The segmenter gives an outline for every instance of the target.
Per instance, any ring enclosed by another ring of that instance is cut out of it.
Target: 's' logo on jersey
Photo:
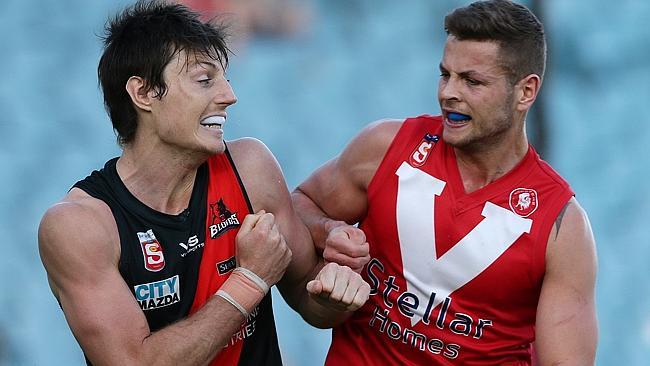
[[[162,249],[162,247],[156,238],[152,230],[150,229],[145,232],[138,232],[137,235],[142,247],[145,268],[149,271],[153,272],[157,272],[161,270],[165,267],[165,261]]]
[[[439,139],[439,135],[431,135],[427,133],[412,153],[410,157],[409,162],[413,167],[419,167],[423,165],[426,161],[429,155],[430,151],[434,145]]]
[[[210,203],[211,219],[212,226],[211,224],[209,228],[210,232],[210,237],[213,239],[221,235],[225,232],[240,225],[236,212],[234,213],[227,208],[222,198],[216,203]]]
[[[512,211],[522,217],[526,217],[533,213],[537,209],[538,205],[538,198],[536,190],[525,188],[517,188],[510,193],[509,205]]]

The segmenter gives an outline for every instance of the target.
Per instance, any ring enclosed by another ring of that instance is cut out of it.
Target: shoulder
[[[572,267],[572,261],[578,260],[591,259],[595,260],[595,241],[590,223],[586,212],[574,196],[565,205],[558,214],[548,239],[547,252],[547,266],[559,263],[564,263],[567,267]]]
[[[406,119],[401,119],[387,118],[374,121],[368,124],[362,129],[361,134],[367,133],[371,133],[375,135],[384,135],[384,137],[394,136],[404,123]]]
[[[110,227],[110,222],[114,220],[110,209],[107,204],[100,200],[90,196],[82,190],[74,187],[61,201],[48,208],[43,217],[39,226],[39,231],[46,233],[55,233],[59,231],[70,231],[76,229],[86,228],[86,226],[94,227],[93,231],[104,231]],[[86,232],[83,229],[80,233]]]
[[[238,139],[228,142],[228,148],[234,163],[240,174],[256,173],[256,175],[277,174],[281,174],[280,167],[275,157],[267,146],[261,141],[255,138],[247,137]]]
[[[361,130],[358,135],[351,140],[338,157],[332,161],[338,172],[349,177],[350,180],[361,186],[367,186],[400,129],[404,125],[404,120],[392,119],[384,119],[370,123]]]
[[[404,119],[382,119],[370,123],[361,130],[358,135],[353,138],[335,160],[336,164],[343,170],[356,171],[360,169],[367,170],[368,166],[372,171],[378,166],[404,122]]]
[[[81,190],[74,187],[63,200],[50,207],[45,213],[39,225],[38,235],[39,249],[43,263],[50,276],[64,275],[72,268],[89,265],[101,265],[101,263],[117,263],[119,259],[119,242],[116,224],[109,207],[102,201],[91,197]]]
[[[280,165],[268,147],[261,141],[257,139],[249,137],[242,138],[228,142],[229,151],[249,197],[254,210],[264,209],[268,209],[281,197],[288,196],[288,190],[286,184]]]
[[[587,232],[591,233],[591,226],[586,212],[575,197],[571,197],[558,214],[554,223],[555,237],[557,237],[561,234],[573,236],[583,234]]]
[[[382,119],[370,123],[364,127],[352,141],[358,143],[362,144],[367,147],[374,148],[387,148],[393,140],[404,123],[405,119]]]
[[[271,159],[275,159],[269,148],[260,140],[252,137],[244,137],[234,140],[228,141],[228,149],[232,157],[236,162],[247,163],[253,163],[259,160]]]

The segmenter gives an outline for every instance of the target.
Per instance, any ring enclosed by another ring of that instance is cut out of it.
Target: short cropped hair
[[[144,78],[147,92],[154,90],[156,98],[162,98],[168,89],[163,76],[164,68],[180,52],[185,51],[188,57],[206,56],[217,61],[226,69],[228,63],[227,28],[224,24],[217,24],[215,20],[207,21],[201,20],[199,14],[180,4],[167,3],[163,0],[140,0],[107,21],[103,38],[104,48],[98,67],[98,79],[104,95],[104,104],[117,136],[118,143],[123,146],[133,141],[138,125],[136,110],[126,90],[127,82],[132,75]]]
[[[500,49],[500,62],[508,74],[510,81],[514,83],[531,74],[535,74],[543,78],[545,69],[546,57],[546,42],[544,28],[542,24],[534,14],[525,6],[506,0],[490,0],[488,1],[477,1],[467,6],[456,9],[445,17],[445,31],[459,40],[490,41],[498,42]]]

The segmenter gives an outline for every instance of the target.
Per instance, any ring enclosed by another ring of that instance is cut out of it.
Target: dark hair
[[[133,140],[138,124],[136,111],[126,90],[126,83],[131,76],[139,76],[145,80],[146,91],[155,90],[157,98],[162,98],[168,89],[163,76],[163,72],[168,63],[181,51],[186,51],[188,57],[206,56],[217,61],[226,69],[229,50],[226,44],[226,25],[217,25],[214,20],[205,22],[199,19],[199,14],[192,11],[183,5],[167,3],[163,0],[155,0],[149,1],[141,0],[107,21],[103,38],[104,50],[98,66],[98,77],[103,92],[105,107],[112,122],[119,143],[122,147]]]
[[[468,6],[456,9],[445,17],[445,29],[448,35],[452,35],[460,40],[497,41],[500,47],[500,56],[502,65],[507,71],[510,81],[514,83],[531,74],[536,74],[542,79],[544,75],[546,59],[546,43],[543,25],[529,9],[522,5],[506,0],[492,0],[488,1],[477,1]]]

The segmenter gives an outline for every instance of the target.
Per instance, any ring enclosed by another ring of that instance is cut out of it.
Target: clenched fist
[[[329,263],[323,267],[314,280],[307,283],[307,290],[312,298],[322,305],[341,311],[353,311],[363,306],[368,299],[370,290],[370,286],[364,281],[360,275],[348,267],[339,265],[335,263]]]
[[[292,254],[276,224],[274,215],[261,210],[257,213],[247,215],[244,219],[236,237],[237,252],[236,254],[238,265],[247,269],[253,272],[271,286],[280,280],[291,260]]]
[[[369,249],[369,245],[366,241],[365,233],[359,228],[349,225],[343,225],[336,227],[330,231],[326,239],[323,253],[323,257],[326,261],[338,263],[340,265],[350,267],[354,272],[361,273],[362,268],[370,261]]]

